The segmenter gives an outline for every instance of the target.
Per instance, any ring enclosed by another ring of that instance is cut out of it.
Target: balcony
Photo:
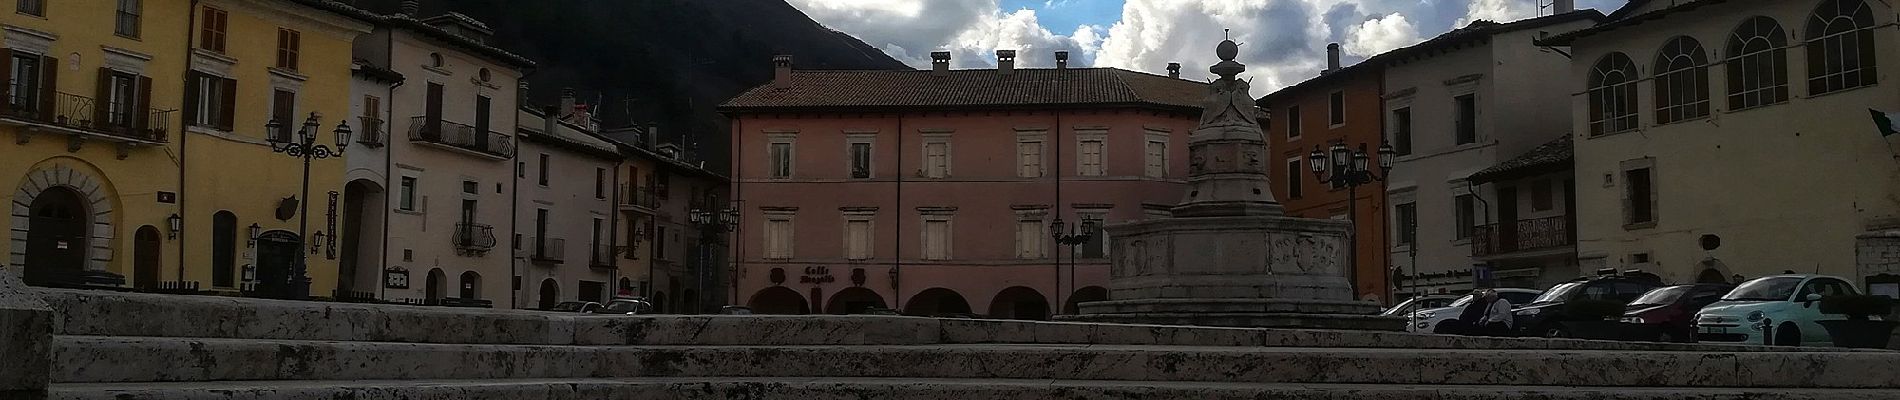
[[[492,250],[496,243],[494,235],[494,228],[490,225],[476,223],[465,222],[457,224],[452,239],[455,247],[461,254],[478,256],[483,255]]]
[[[356,134],[356,139],[357,143],[368,148],[379,148],[387,145],[387,128],[384,120],[371,116],[360,116]]]
[[[601,269],[616,269],[617,267],[614,262],[613,258],[618,252],[617,246],[605,245],[596,245],[592,247],[590,254],[590,267]]]
[[[515,147],[511,136],[491,131],[479,131],[473,126],[441,120],[431,120],[423,116],[413,117],[409,135],[410,140],[437,145],[498,160],[510,158],[514,155]]]
[[[1565,216],[1552,217],[1517,221],[1508,226],[1497,224],[1474,227],[1472,242],[1472,256],[1477,257],[1488,257],[1509,255],[1515,253],[1557,249],[1575,245],[1574,239],[1569,226],[1569,222]]]
[[[565,243],[564,239],[558,238],[540,238],[535,244],[534,251],[532,255],[533,260],[538,262],[558,264],[565,262]]]
[[[170,118],[175,111],[152,109],[135,110],[131,104],[102,104],[92,98],[63,92],[53,92],[50,102],[38,101],[30,96],[15,95],[7,100],[4,110],[0,112],[0,118],[15,124],[47,128],[65,133],[82,134],[119,142],[152,144],[165,143],[169,137]]]
[[[623,195],[620,200],[620,205],[621,209],[626,210],[643,211],[644,213],[651,214],[659,208],[659,197],[652,187],[636,187],[626,184],[620,185]]]

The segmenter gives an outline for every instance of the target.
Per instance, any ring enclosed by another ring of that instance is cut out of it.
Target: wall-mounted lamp
[[[168,231],[168,239],[177,239],[182,231],[182,217],[175,213],[167,217]]]

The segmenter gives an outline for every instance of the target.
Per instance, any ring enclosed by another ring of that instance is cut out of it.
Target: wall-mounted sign
[[[156,196],[159,203],[168,204],[175,204],[177,194],[173,192],[159,191]]]
[[[410,287],[409,282],[409,273],[406,269],[399,267],[393,267],[385,270],[385,284],[386,288],[397,289],[407,289]]]
[[[835,282],[835,278],[831,274],[828,267],[820,266],[811,266],[804,269],[803,274],[799,280],[800,283],[811,284],[819,284]]]

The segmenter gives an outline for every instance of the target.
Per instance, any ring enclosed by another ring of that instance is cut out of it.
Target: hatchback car
[[[1642,337],[1665,342],[1692,342],[1695,336],[1694,316],[1701,308],[1715,302],[1736,286],[1727,284],[1688,284],[1656,288],[1631,301],[1626,307],[1623,322],[1647,326],[1646,334],[1654,333],[1654,337]]]
[[[1454,301],[1460,297],[1458,296],[1445,294],[1434,294],[1411,297],[1389,308],[1380,314],[1382,316],[1402,316],[1422,310],[1440,308],[1448,306]]]
[[[1585,300],[1606,300],[1626,304],[1661,284],[1652,279],[1632,278],[1619,275],[1601,275],[1596,277],[1580,278],[1554,286],[1525,306],[1517,307],[1515,311],[1515,328],[1522,336],[1565,337],[1570,336],[1569,329],[1562,322],[1578,320],[1576,316],[1569,315],[1565,307],[1570,301]]]
[[[1408,317],[1407,331],[1411,332],[1428,333],[1435,332],[1436,327],[1445,321],[1457,318],[1468,304],[1474,300],[1473,295],[1467,294],[1456,298],[1444,307],[1424,309],[1410,314],[1404,314],[1398,315]],[[1513,309],[1529,302],[1539,296],[1543,292],[1535,289],[1513,288],[1495,288],[1501,298],[1513,304]]]
[[[1860,294],[1856,287],[1843,278],[1832,276],[1804,274],[1789,274],[1763,277],[1745,282],[1714,303],[1702,308],[1695,318],[1698,340],[1706,342],[1751,343],[1788,346],[1832,344],[1831,337],[1817,321],[1846,319],[1843,315],[1820,313],[1819,300],[1831,296]]]

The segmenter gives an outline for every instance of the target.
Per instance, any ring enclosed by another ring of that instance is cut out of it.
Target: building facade
[[[1553,15],[1505,23],[1480,21],[1421,43],[1378,55],[1368,62],[1383,64],[1383,108],[1386,139],[1399,154],[1386,186],[1389,208],[1390,257],[1396,273],[1395,292],[1408,294],[1468,291],[1484,275],[1496,280],[1485,285],[1544,288],[1553,283],[1539,277],[1561,279],[1576,278],[1567,204],[1567,172],[1518,182],[1500,174],[1502,181],[1469,179],[1473,174],[1496,167],[1518,171],[1516,164],[1502,165],[1570,132],[1565,80],[1548,78],[1569,70],[1569,59],[1558,53],[1537,48],[1531,41],[1543,35],[1587,28],[1604,16],[1595,10],[1559,10]],[[1560,150],[1566,162],[1569,154],[1567,141]],[[1487,268],[1490,274],[1473,274]]]
[[[577,106],[571,93],[563,96],[561,105],[539,110],[521,109],[518,118],[517,136],[521,138],[516,180],[519,196],[516,201],[514,243],[517,255],[516,268],[523,281],[516,303],[528,308],[547,309],[563,301],[604,302],[612,298],[619,271],[617,259],[621,250],[615,243],[613,222],[615,213],[614,186],[622,158],[617,145],[597,136],[598,125],[584,105]]]
[[[1058,68],[1014,69],[1014,51],[999,51],[997,69],[949,70],[949,53],[935,53],[933,71],[794,71],[789,55],[775,60],[776,80],[742,94],[722,107],[732,123],[736,203],[740,213],[735,299],[761,313],[851,313],[882,306],[918,315],[979,314],[1002,318],[1040,319],[1072,310],[1075,302],[1106,299],[1108,250],[1100,233],[1074,247],[1055,243],[1053,222],[1065,221],[1065,233],[1096,232],[1101,225],[1153,217],[1179,201],[1186,176],[1186,139],[1197,122],[1199,99],[1206,95],[1203,83],[1116,69],[1066,67],[1066,54],[1057,53]]]
[[[1892,229],[1900,208],[1900,145],[1884,139],[1863,110],[1900,110],[1900,97],[1879,71],[1900,62],[1893,25],[1895,12],[1886,2],[1851,0],[1669,2],[1633,1],[1599,26],[1542,40],[1544,46],[1567,46],[1573,57],[1570,73],[1578,207],[1578,255],[1583,268],[1642,268],[1677,282],[1730,280],[1791,271],[1830,274],[1862,279],[1884,271],[1856,271],[1856,242],[1879,236],[1867,233]]]
[[[491,32],[480,22],[456,13],[419,20],[411,3],[403,13],[381,17],[374,31],[355,40],[355,57],[371,67],[392,71],[406,78],[383,101],[388,103],[392,137],[386,151],[390,160],[385,182],[352,181],[388,193],[386,255],[382,260],[384,299],[506,308],[533,306],[519,303],[514,293],[515,267],[511,233],[516,231],[516,169],[518,85],[524,69],[534,66],[531,61],[483,43]]]
[[[1337,142],[1351,149],[1375,153],[1384,141],[1381,97],[1384,93],[1381,64],[1365,62],[1341,67],[1337,43],[1329,47],[1329,67],[1317,77],[1276,91],[1261,98],[1257,103],[1269,116],[1264,125],[1269,142],[1267,154],[1275,157],[1269,168],[1270,177],[1274,180],[1275,198],[1282,202],[1289,217],[1353,220],[1350,279],[1359,299],[1388,302],[1390,275],[1385,226],[1385,181],[1375,180],[1355,188],[1328,184],[1311,172],[1308,162],[1311,151],[1328,149]]]

